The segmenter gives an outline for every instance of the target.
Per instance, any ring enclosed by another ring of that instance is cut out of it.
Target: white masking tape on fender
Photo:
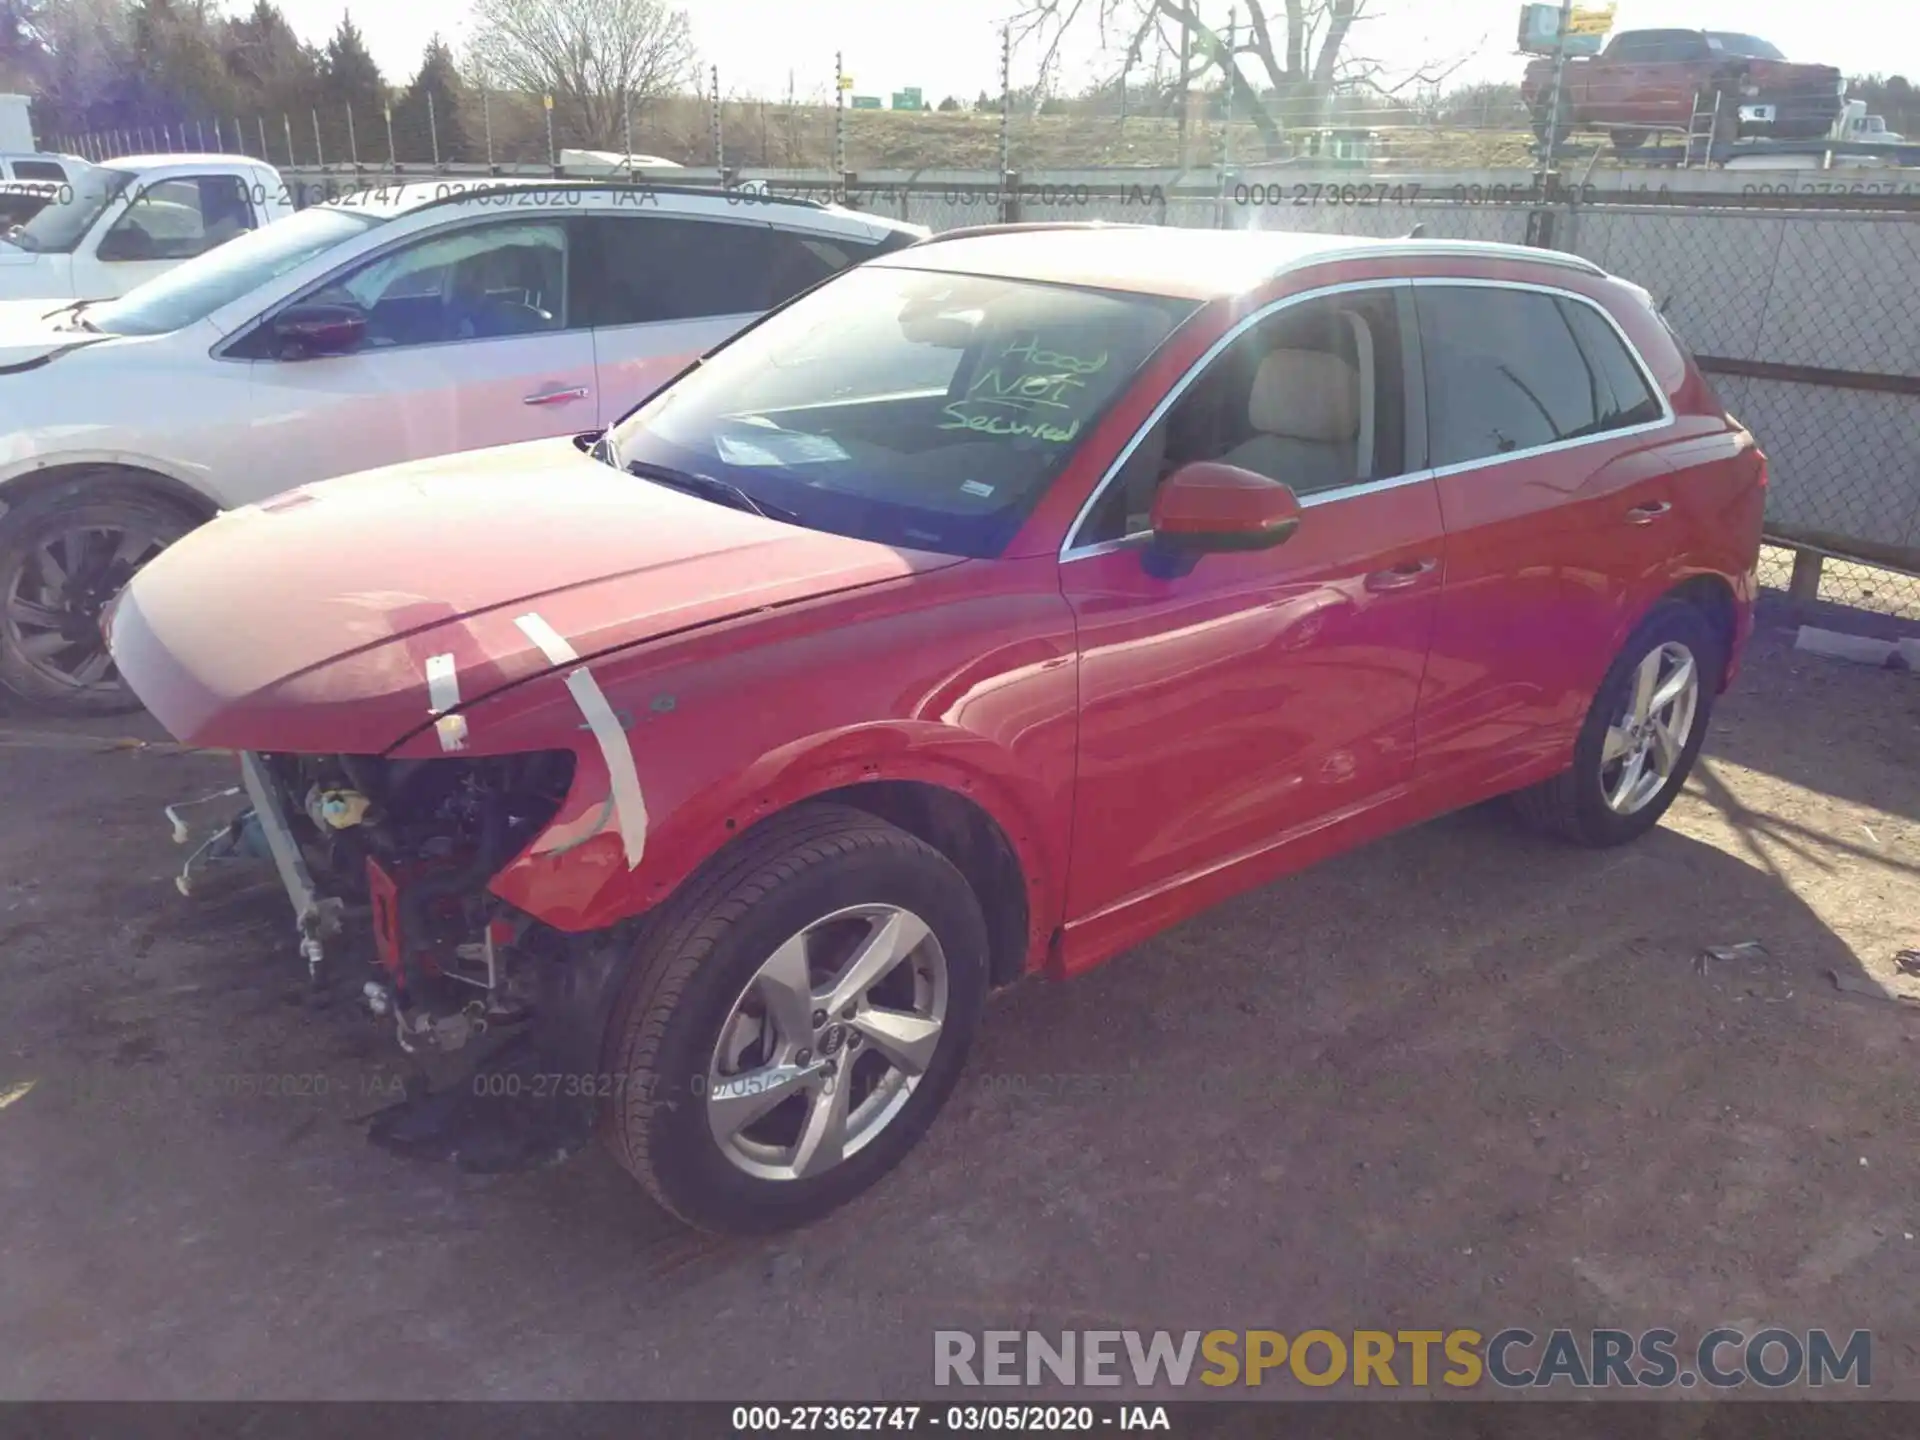
[[[436,729],[443,751],[456,751],[466,748],[467,729],[465,717],[448,713],[458,708],[460,701],[456,662],[451,653],[429,657],[424,666],[429,694],[429,712],[437,717]]]
[[[610,779],[613,801],[629,867],[636,867],[642,859],[647,825],[647,812],[628,738],[589,668],[582,664],[567,675],[565,683],[599,745]],[[576,650],[536,612],[519,617],[515,623],[556,667],[573,663],[579,660]]]

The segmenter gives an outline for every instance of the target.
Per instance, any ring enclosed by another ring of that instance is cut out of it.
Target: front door
[[[1149,916],[1171,892],[1261,858],[1406,792],[1414,773],[1415,714],[1443,570],[1441,519],[1432,481],[1408,464],[1417,449],[1418,418],[1405,405],[1410,366],[1400,340],[1411,315],[1404,285],[1305,299],[1264,318],[1219,355],[1146,437],[1103,493],[1062,564],[1062,586],[1076,616],[1080,646],[1081,728],[1068,908],[1071,923],[1128,930],[1127,913]],[[1154,487],[1182,463],[1221,460],[1290,484],[1306,508],[1298,533],[1270,552],[1207,555],[1187,574],[1159,579],[1142,562]]]
[[[255,430],[264,452],[275,456],[274,491],[330,476],[430,456],[592,430],[599,414],[592,333],[569,319],[564,283],[569,228],[563,220],[496,221],[460,225],[406,242],[325,283],[303,301],[354,303],[368,315],[367,342],[353,354],[311,359],[254,359]]]

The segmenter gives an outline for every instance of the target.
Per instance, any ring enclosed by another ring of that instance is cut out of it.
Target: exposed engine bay
[[[463,1050],[485,1037],[506,1042],[488,1045],[481,1061],[497,1077],[514,1068],[522,1070],[536,1047],[515,1042],[526,1037],[542,1006],[542,966],[551,971],[572,955],[568,938],[507,905],[488,891],[489,881],[549,825],[572,783],[574,754],[556,750],[495,758],[394,761],[364,756],[241,755],[242,786],[168,809],[177,843],[191,838],[181,812],[192,806],[243,794],[251,803],[194,851],[176,883],[183,894],[193,895],[207,866],[227,861],[268,861],[276,868],[293,907],[298,950],[314,990],[333,990],[357,982],[356,1000],[380,1023],[391,1025],[400,1048],[416,1058]],[[416,1094],[376,1119],[374,1138],[394,1148],[452,1157],[471,1150],[475,1112],[504,1108],[476,1103],[490,1097],[479,1070],[463,1088],[436,1095]],[[519,1096],[522,1087],[496,1080],[491,1097]]]

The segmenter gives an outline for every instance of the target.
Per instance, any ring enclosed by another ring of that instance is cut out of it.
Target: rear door
[[[577,253],[572,282],[572,304],[592,333],[599,386],[599,425],[611,425],[685,367],[777,304],[863,258],[871,246],[776,226],[743,206],[741,214],[722,216],[671,215],[645,208],[589,216],[576,221]]]
[[[1478,792],[1560,753],[1581,724],[1620,627],[1672,551],[1672,480],[1678,457],[1669,405],[1614,322],[1591,300],[1546,287],[1437,279],[1416,283],[1431,460],[1447,536],[1447,573],[1418,717],[1421,773]]]
[[[502,218],[460,223],[407,238],[342,272],[292,302],[351,303],[368,314],[367,340],[355,354],[305,359],[277,357],[264,321],[226,353],[254,364],[255,427],[263,453],[274,457],[267,493],[332,475],[441,454],[591,430],[598,410],[592,334],[568,312],[565,278],[569,255],[569,222],[563,218]]]

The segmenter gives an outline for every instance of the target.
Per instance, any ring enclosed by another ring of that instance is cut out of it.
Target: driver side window
[[[557,222],[509,223],[462,227],[426,237],[380,255],[304,297],[302,303],[351,305],[367,314],[366,349],[381,349],[550,332],[567,328],[565,281],[567,253],[567,226]]]
[[[236,176],[212,175],[161,180],[140,192],[102,238],[95,254],[101,261],[182,261],[193,258],[256,227],[256,216],[243,182]]]
[[[1396,286],[1323,297],[1282,309],[1241,336],[1222,352],[1141,440],[1111,480],[1074,543],[1076,547],[1107,542],[1146,532],[1158,486],[1180,467],[1203,460],[1230,464],[1287,484],[1300,498],[1407,474],[1404,362]]]

